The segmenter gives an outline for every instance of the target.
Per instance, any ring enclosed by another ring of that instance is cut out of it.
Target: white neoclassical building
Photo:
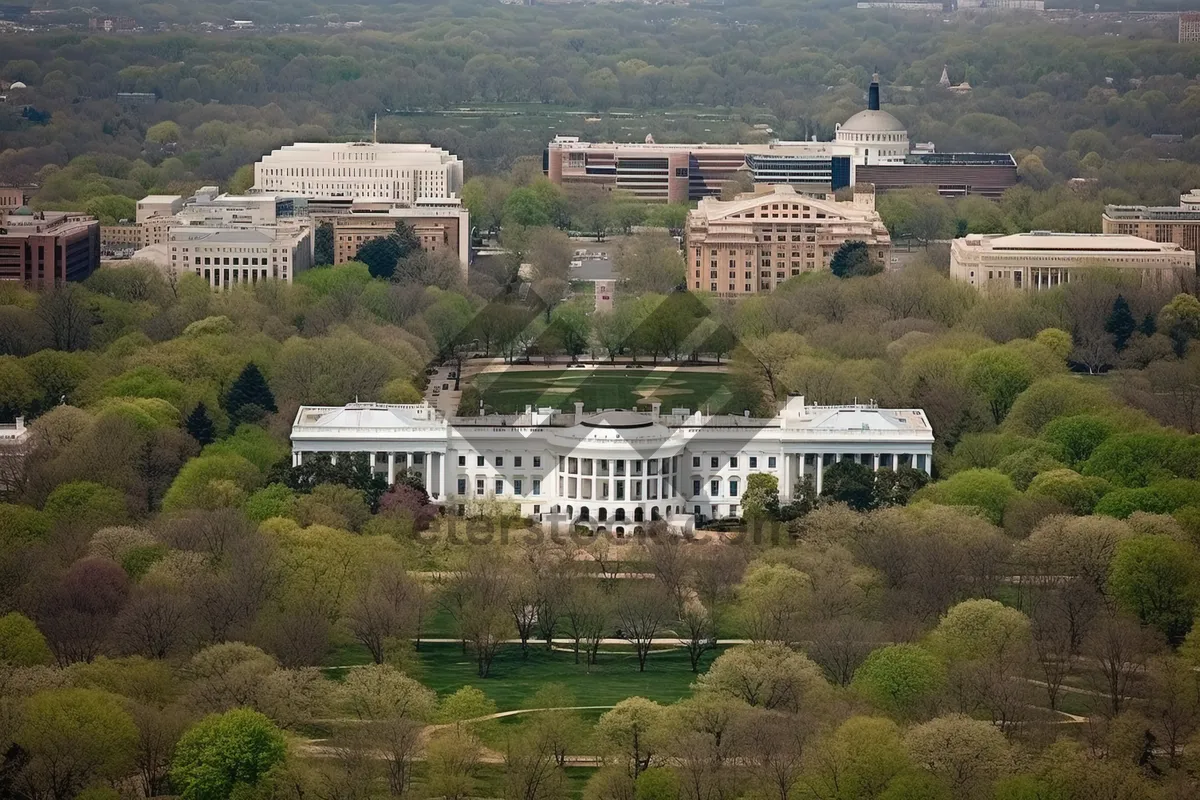
[[[519,505],[522,515],[547,525],[580,525],[621,535],[635,532],[645,523],[661,519],[680,530],[698,521],[739,516],[747,479],[755,472],[776,475],[783,503],[791,500],[794,485],[807,476],[822,490],[823,468],[848,458],[875,469],[908,466],[929,472],[934,434],[923,411],[916,409],[881,409],[874,405],[814,406],[793,395],[773,418],[706,415],[679,408],[665,415],[655,403],[650,412],[612,410],[587,413],[578,402],[573,413],[528,408],[522,414],[446,418],[429,405],[350,404],[343,407],[300,407],[292,431],[293,464],[349,453],[367,453],[375,470],[391,484],[400,469],[420,475],[432,499],[459,511],[472,500],[495,499]]]

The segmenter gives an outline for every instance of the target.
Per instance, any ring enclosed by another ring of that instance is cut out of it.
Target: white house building
[[[636,533],[643,524],[660,519],[681,531],[702,520],[738,516],[748,477],[759,472],[777,476],[782,503],[792,500],[793,486],[808,476],[820,492],[824,468],[847,458],[876,469],[909,466],[929,472],[934,434],[924,412],[918,409],[882,409],[873,405],[815,406],[794,395],[773,418],[706,415],[681,408],[664,415],[656,402],[650,412],[611,410],[586,413],[578,402],[573,413],[527,407],[524,414],[445,418],[431,406],[355,403],[340,407],[300,407],[292,429],[293,464],[348,453],[367,453],[375,471],[392,483],[401,468],[420,476],[432,500],[460,511],[468,502],[493,498],[520,506],[521,514],[545,525],[579,525],[620,535]]]

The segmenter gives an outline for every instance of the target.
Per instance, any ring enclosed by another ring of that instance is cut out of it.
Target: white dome
[[[853,115],[839,128],[839,132],[872,133],[906,133],[906,129],[903,123],[890,113],[882,110],[863,110]]]
[[[19,81],[15,81],[10,85],[10,89],[26,89],[27,85],[23,82]]]

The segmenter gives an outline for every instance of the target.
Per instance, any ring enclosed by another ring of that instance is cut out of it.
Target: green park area
[[[602,408],[644,409],[654,402],[661,402],[664,410],[675,408],[706,409],[714,413],[725,410],[732,398],[724,372],[691,371],[645,365],[641,368],[518,370],[482,374],[475,377],[472,384],[479,393],[465,392],[461,413],[471,413],[480,395],[487,410],[494,413],[513,413],[523,410],[526,405],[572,411],[576,402],[583,402],[586,410]]]

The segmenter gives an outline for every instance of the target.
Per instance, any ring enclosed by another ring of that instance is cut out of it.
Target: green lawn
[[[677,406],[695,411],[707,409],[714,413],[724,411],[731,398],[724,373],[677,370],[655,370],[648,364],[640,369],[588,369],[516,371],[480,374],[474,380],[488,410],[497,413],[512,413],[522,411],[526,405],[572,411],[576,401],[583,401],[586,411],[601,408],[647,408],[651,402],[661,402],[664,413]]]
[[[635,656],[631,653],[600,654],[598,665],[589,668],[582,664],[576,665],[570,652],[548,652],[541,646],[531,645],[528,659],[523,661],[519,645],[505,645],[497,656],[488,679],[477,678],[475,659],[469,654],[465,657],[457,644],[428,643],[421,646],[421,681],[443,695],[451,693],[465,685],[473,685],[483,690],[502,711],[528,707],[528,700],[546,683],[564,683],[573,691],[578,705],[613,705],[627,697],[642,696],[664,703],[672,703],[689,696],[691,683],[695,680],[686,652],[682,649],[651,653],[644,673],[639,672]],[[705,670],[714,656],[710,652],[700,666]]]

